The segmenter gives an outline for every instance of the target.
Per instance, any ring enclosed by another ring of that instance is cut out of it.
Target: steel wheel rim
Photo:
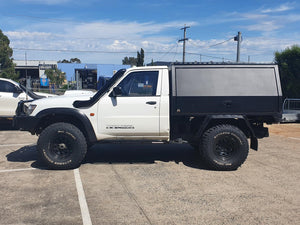
[[[223,160],[221,161],[226,161],[235,156],[237,153],[239,149],[240,145],[239,141],[237,138],[230,134],[225,134],[216,138],[214,146],[214,153],[218,159]]]
[[[74,146],[74,138],[69,135],[63,132],[61,133],[56,133],[51,139],[49,143],[50,155],[53,159],[64,161],[70,157],[73,151],[72,150]]]

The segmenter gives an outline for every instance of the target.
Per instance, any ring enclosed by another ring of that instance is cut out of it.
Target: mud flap
[[[250,148],[256,151],[258,150],[258,141],[256,137],[255,136],[251,136],[251,139]]]

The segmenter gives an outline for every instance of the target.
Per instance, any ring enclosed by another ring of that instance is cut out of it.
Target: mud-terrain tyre
[[[235,170],[242,165],[248,156],[249,148],[248,142],[246,137],[244,133],[238,128],[234,126],[224,124],[226,125],[221,125],[215,126],[209,129],[203,134],[202,141],[202,156],[204,160],[209,167],[214,170]]]
[[[86,140],[82,132],[75,126],[71,124],[59,122],[51,125],[44,129],[40,135],[37,144],[37,149],[39,154],[41,158],[46,164],[50,169],[73,169],[79,167],[85,157],[87,150],[87,145]]]

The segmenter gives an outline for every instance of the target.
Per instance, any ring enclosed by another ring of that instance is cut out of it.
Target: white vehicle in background
[[[64,96],[74,96],[87,95],[91,95],[91,96],[95,94],[93,91],[87,90],[66,90],[64,94]]]
[[[43,98],[48,97],[57,96],[50,94],[37,92],[33,92],[30,90],[26,90],[26,88],[18,83],[12,80],[3,78],[0,78],[0,119],[2,118],[6,119],[13,118],[16,109],[19,101],[24,100],[30,100]]]

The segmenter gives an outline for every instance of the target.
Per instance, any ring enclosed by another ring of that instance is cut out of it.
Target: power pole
[[[26,81],[25,85],[26,89],[25,88],[26,92],[26,100],[28,100],[28,94],[29,84],[27,70],[27,54],[25,51],[25,83]]]
[[[79,73],[77,69],[75,74],[76,76],[76,90],[79,90]]]
[[[183,63],[185,63],[185,52],[186,40],[187,42],[188,38],[186,38],[186,31],[189,27],[190,29],[190,26],[186,26],[186,25],[182,28],[180,29],[183,30],[184,30],[184,38],[178,41],[179,42],[183,42]]]
[[[237,57],[236,62],[239,63],[240,61],[240,44],[242,39],[241,36],[241,32],[238,32],[238,35],[234,37],[234,41],[237,41]]]

